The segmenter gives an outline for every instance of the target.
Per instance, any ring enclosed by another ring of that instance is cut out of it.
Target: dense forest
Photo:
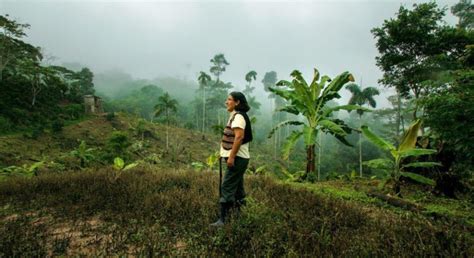
[[[283,75],[271,70],[250,70],[241,76],[247,84],[236,85],[221,78],[233,64],[222,52],[209,57],[208,70],[196,71],[196,79],[162,76],[151,79],[139,79],[120,69],[97,72],[79,63],[52,64],[42,49],[27,40],[27,33],[34,28],[7,15],[0,15],[0,256],[99,255],[135,254],[148,255],[204,255],[307,256],[311,255],[358,256],[438,256],[461,257],[473,255],[474,159],[474,6],[470,0],[462,0],[446,9],[433,2],[400,7],[396,13],[371,30],[378,52],[375,63],[382,73],[377,85],[365,85],[350,71],[341,71],[332,77],[316,67],[309,78],[297,69]],[[249,201],[243,212],[222,230],[209,229],[207,225],[218,211],[214,206],[218,193],[219,141],[229,116],[224,102],[231,91],[243,92],[249,103],[254,139],[251,144],[252,159],[245,175]],[[100,112],[90,112],[85,96],[95,96],[100,102]],[[448,11],[459,20],[453,27],[444,21]],[[376,96],[384,96],[388,104],[378,109]],[[349,101],[341,102],[343,91],[351,95]],[[255,92],[261,88],[267,95],[263,98]]]

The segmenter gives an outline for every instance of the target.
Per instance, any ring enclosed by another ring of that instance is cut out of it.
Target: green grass
[[[397,213],[406,213],[407,211],[397,207],[392,206],[381,200],[367,196],[366,192],[374,188],[379,182],[371,180],[363,180],[359,179],[354,181],[336,180],[325,181],[313,183],[285,183],[297,188],[302,188],[307,189],[316,194],[322,195],[330,197],[363,204],[381,207],[385,208]],[[426,216],[441,216],[462,222],[474,227],[474,204],[466,200],[461,199],[459,200],[435,196],[426,189],[422,187],[419,189],[414,185],[404,188],[404,199],[420,206],[425,209],[423,212]]]
[[[338,198],[346,200],[355,201],[366,203],[372,203],[376,202],[376,200],[367,196],[364,192],[355,190],[350,186],[341,184],[337,185],[332,185],[330,180],[329,182],[315,183],[306,183],[302,184],[298,183],[292,183],[290,184],[296,187],[303,187],[308,189],[315,193],[321,194],[335,198]]]

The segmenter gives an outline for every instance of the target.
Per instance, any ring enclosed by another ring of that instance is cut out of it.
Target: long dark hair
[[[235,101],[239,101],[239,103],[235,108],[236,111],[245,112],[245,113],[249,111],[250,109],[250,107],[248,103],[244,94],[240,92],[236,92],[234,91],[229,94],[234,100]]]

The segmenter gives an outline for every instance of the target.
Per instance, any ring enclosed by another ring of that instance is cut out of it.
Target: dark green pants
[[[249,159],[242,158],[237,156],[235,159],[234,166],[229,169],[226,164],[228,158],[224,158],[223,162],[224,162],[223,166],[227,168],[221,187],[221,192],[220,203],[226,203],[238,201],[244,199],[246,194],[245,193],[243,185],[244,174],[247,168],[249,161]]]

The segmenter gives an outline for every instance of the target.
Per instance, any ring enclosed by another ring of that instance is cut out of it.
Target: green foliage
[[[87,164],[94,160],[96,158],[94,154],[95,148],[87,148],[87,144],[83,139],[78,147],[78,148],[70,152],[70,155],[80,160],[80,168],[84,168],[88,165]]]
[[[12,131],[14,128],[14,124],[10,121],[11,120],[5,117],[1,116],[0,116],[0,132],[5,133]]]
[[[225,71],[226,71],[226,66],[230,65],[229,64],[226,59],[224,55],[225,54],[219,53],[221,54],[217,54],[209,61],[213,64],[210,69],[210,72],[216,76],[218,81],[221,74]]]
[[[324,109],[327,102],[336,98],[340,98],[339,91],[347,82],[355,80],[349,72],[345,72],[339,75],[332,81],[327,75],[321,77],[318,70],[314,69],[313,81],[309,84],[306,82],[299,71],[295,70],[290,74],[294,78],[291,82],[282,80],[277,83],[278,88],[269,87],[270,91],[288,101],[289,104],[280,111],[282,111],[294,114],[301,114],[308,120],[304,123],[299,121],[285,121],[276,126],[270,133],[269,137],[279,128],[288,124],[297,125],[303,125],[302,130],[292,133],[287,140],[288,142],[283,149],[284,153],[284,157],[288,157],[289,150],[295,145],[296,140],[300,137],[304,138],[308,153],[307,166],[306,174],[314,171],[314,150],[315,140],[319,131],[323,131],[333,135],[344,143],[348,143],[343,138],[350,132],[350,128],[345,125],[343,121],[332,118],[331,113],[340,109],[357,109],[357,107],[342,106],[330,109]],[[281,89],[278,87],[286,87]]]
[[[270,88],[273,87],[274,87],[278,80],[277,77],[277,73],[274,71],[269,72],[265,73],[264,77],[261,81],[264,87],[264,89],[266,92],[270,92]],[[270,95],[271,98],[274,98],[274,96]]]
[[[10,166],[5,168],[1,168],[0,171],[0,178],[2,177],[19,176],[32,177],[37,175],[37,170],[43,166],[45,162],[43,161],[33,163],[32,165],[24,164],[21,166]]]
[[[53,120],[53,121],[51,125],[52,132],[57,133],[61,132],[64,126],[64,122],[61,118],[57,119]]]
[[[474,111],[474,87],[472,87],[474,80],[474,73],[472,69],[454,72],[450,79],[451,82],[438,86],[436,91],[430,94],[422,100],[422,104],[425,109],[424,123],[430,128],[429,133],[434,146],[442,146],[442,150],[447,158],[455,162],[451,164],[444,159],[445,170],[452,170],[458,175],[465,179],[471,176],[469,171],[474,163],[474,140],[472,136],[474,133],[474,119],[472,115]]]
[[[158,98],[158,102],[155,106],[154,109],[155,110],[154,117],[164,115],[166,123],[169,124],[171,121],[171,116],[172,114],[177,112],[178,104],[177,100],[173,99],[167,92]]]
[[[203,163],[198,161],[195,161],[191,163],[191,166],[194,170],[195,171],[199,172],[203,170],[206,166],[207,165]]]
[[[33,126],[33,128],[28,131],[23,133],[23,136],[26,138],[36,140],[44,133],[44,125],[42,124],[37,124]]]
[[[218,163],[220,158],[220,153],[218,152],[216,152],[212,154],[206,159],[206,163],[210,171],[213,171],[214,166]]]
[[[155,113],[155,107],[157,99],[161,97],[165,92],[159,87],[153,84],[148,84],[138,89],[134,90],[123,96],[110,101],[110,105],[109,112],[113,112],[124,111],[132,114],[136,114],[147,120],[153,120]]]
[[[471,31],[474,27],[474,12],[473,14],[474,6],[471,0],[460,0],[457,4],[451,7],[451,10],[453,14],[459,18],[458,27],[465,29],[471,29]]]
[[[106,120],[110,122],[110,121],[114,121],[115,117],[115,113],[113,112],[108,112],[106,116]]]
[[[345,88],[350,91],[352,95],[348,103],[350,105],[357,105],[362,106],[366,104],[367,104],[373,108],[377,107],[376,106],[376,102],[374,98],[373,97],[380,94],[380,93],[377,88],[371,87],[367,87],[362,90],[360,86],[354,83],[349,83]],[[363,109],[357,109],[357,114],[362,115],[364,111]],[[349,112],[352,110],[348,110]]]
[[[391,159],[378,159],[367,162],[365,164],[378,169],[387,169],[389,173],[388,179],[395,183],[394,188],[395,194],[399,195],[399,189],[398,189],[400,177],[403,176],[408,177],[422,184],[433,185],[435,184],[434,180],[425,177],[405,170],[406,168],[413,167],[430,167],[440,165],[439,163],[429,162],[416,162],[407,164],[403,164],[403,159],[410,157],[436,153],[436,150],[426,149],[417,149],[415,148],[418,132],[421,126],[421,121],[419,120],[412,124],[402,137],[400,145],[396,148],[392,145],[370,131],[367,126],[362,126],[362,132],[367,138],[379,147],[391,153]],[[383,185],[388,182],[386,180],[381,184]]]
[[[63,108],[63,113],[66,118],[71,120],[75,120],[81,118],[84,114],[84,106],[81,104],[69,104]]]
[[[422,84],[422,82],[430,78],[432,74],[444,68],[439,64],[452,64],[461,50],[466,46],[461,43],[463,36],[457,34],[458,39],[454,40],[455,35],[452,34],[453,28],[441,25],[441,20],[445,13],[444,10],[438,8],[435,2],[430,3],[414,4],[413,11],[401,6],[395,19],[385,20],[381,27],[372,29],[372,32],[377,40],[377,45],[380,55],[377,59],[377,64],[384,72],[383,80],[379,80],[385,85],[396,88],[404,97],[409,96],[409,91],[412,91],[416,98],[424,94]],[[451,38],[445,38],[449,34]]]
[[[114,160],[114,166],[113,164],[114,169],[121,171],[123,170],[123,171],[131,169],[137,166],[138,164],[139,163],[135,163],[125,164],[125,163],[123,159],[119,157],[116,157]]]
[[[112,161],[115,157],[128,157],[128,154],[127,149],[131,144],[131,143],[128,136],[125,132],[120,131],[116,131],[111,134],[107,141],[106,148],[105,158],[108,160]]]
[[[0,80],[2,87],[0,94],[0,116],[8,119],[13,124],[14,130],[30,129],[38,125],[43,126],[60,117],[66,119],[77,119],[84,110],[69,110],[68,105],[80,105],[83,100],[83,95],[93,93],[92,72],[86,68],[77,73],[60,66],[49,66],[41,64],[43,57],[39,48],[24,42],[23,39],[26,35],[25,30],[29,28],[29,24],[22,24],[10,19],[8,15],[0,15],[0,61]],[[64,108],[62,107],[65,103],[70,103]]]

